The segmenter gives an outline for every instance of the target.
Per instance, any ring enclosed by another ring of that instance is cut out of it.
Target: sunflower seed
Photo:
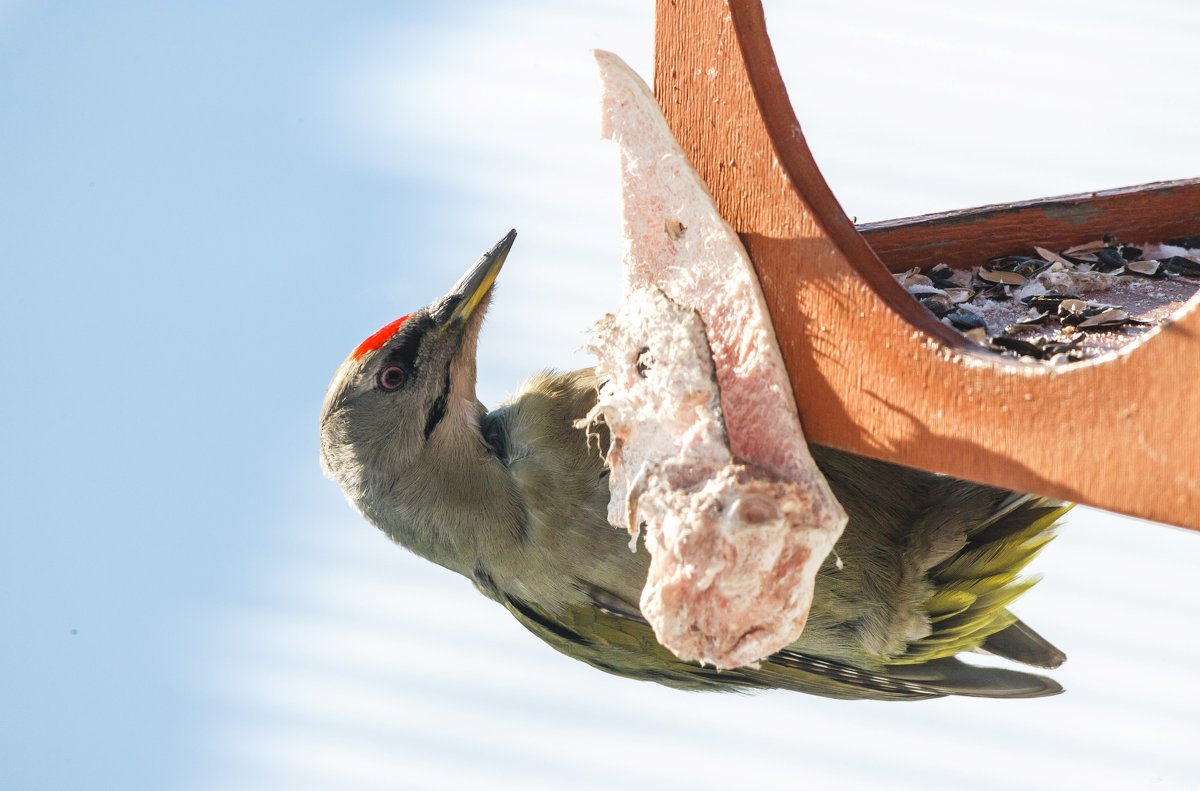
[[[1072,264],[1060,255],[1044,248],[1035,246],[1035,251],[1044,259],[1049,262],[1070,268]]]
[[[1129,261],[1124,267],[1130,271],[1145,275],[1152,276],[1158,274],[1159,267],[1160,265],[1158,261]]]
[[[1089,303],[1079,298],[1068,298],[1060,301],[1057,307],[1057,311],[1061,316],[1074,315],[1080,315],[1089,307]]]
[[[1095,252],[1099,264],[1098,269],[1103,272],[1111,272],[1124,266],[1126,262],[1123,256],[1115,248],[1105,247]]]
[[[981,268],[978,273],[979,278],[990,283],[1013,285],[1022,285],[1027,282],[1027,277],[1015,272],[1000,270],[993,270]]]
[[[961,331],[965,331],[979,328],[986,329],[986,323],[983,317],[971,310],[963,308],[959,308],[948,313],[943,317],[946,320],[953,326]]]
[[[1098,240],[1073,246],[1063,251],[1063,256],[1069,256],[1084,253],[1093,252],[1106,246],[1104,240]]]
[[[1081,328],[1098,327],[1123,324],[1129,319],[1128,313],[1118,308],[1113,307],[1109,307],[1087,318],[1078,325]]]
[[[1040,349],[1030,342],[1007,336],[1001,335],[990,338],[990,344],[994,347],[996,347],[1003,351],[1009,351],[1038,359],[1042,359],[1042,353]]]
[[[1173,256],[1160,262],[1167,271],[1174,274],[1190,276],[1200,276],[1200,263],[1190,258],[1179,256]]]

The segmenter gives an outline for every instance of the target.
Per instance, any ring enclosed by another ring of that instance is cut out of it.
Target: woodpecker
[[[389,323],[359,344],[336,371],[323,404],[320,425],[322,466],[359,512],[400,546],[470,579],[481,593],[505,607],[521,624],[560,652],[613,674],[690,690],[779,688],[843,699],[913,700],[952,695],[1023,698],[1057,694],[1063,689],[1044,675],[966,663],[955,655],[976,650],[1044,669],[1059,666],[1066,656],[1007,610],[1007,605],[1037,581],[1018,574],[1052,537],[1054,525],[1069,505],[813,446],[813,455],[849,516],[848,526],[818,575],[810,617],[799,640],[754,666],[722,671],[678,659],[658,643],[637,606],[650,559],[641,545],[631,552],[625,532],[607,524],[608,474],[601,449],[577,425],[596,402],[598,382],[593,370],[536,374],[500,407],[490,411],[476,398],[476,345],[495,282],[517,235],[510,230],[439,301]]]

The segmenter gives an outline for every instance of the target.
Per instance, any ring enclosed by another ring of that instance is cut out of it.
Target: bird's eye
[[[389,392],[393,392],[399,389],[405,384],[408,375],[406,370],[402,366],[390,365],[381,369],[377,377],[377,382],[380,389]]]

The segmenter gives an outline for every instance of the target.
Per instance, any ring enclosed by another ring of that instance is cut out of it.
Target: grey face
[[[398,493],[415,486],[430,469],[430,454],[451,435],[458,446],[473,426],[477,434],[478,406],[475,396],[475,355],[479,330],[490,299],[491,289],[516,234],[511,232],[483,256],[449,293],[431,305],[389,325],[364,341],[338,369],[326,395],[321,418],[321,457],[326,473],[338,481],[357,508],[378,524],[383,512],[393,513]]]
[[[447,357],[457,349],[458,343],[435,332],[436,326],[427,310],[421,310],[406,319],[391,339],[378,348],[355,354],[340,367],[328,391],[321,418],[322,456],[326,470],[349,491],[366,482],[357,480],[369,466],[389,466],[402,465],[418,452],[431,431],[444,416],[449,369]]]

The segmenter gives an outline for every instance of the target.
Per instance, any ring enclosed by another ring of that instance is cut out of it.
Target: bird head
[[[322,467],[342,487],[350,501],[366,517],[400,543],[442,565],[457,567],[466,548],[455,546],[468,531],[454,527],[483,503],[472,502],[472,487],[452,484],[467,476],[485,483],[489,454],[478,425],[484,410],[476,396],[476,348],[483,317],[491,298],[492,287],[516,237],[514,229],[487,251],[447,294],[429,306],[399,318],[380,329],[357,346],[336,371],[325,398],[320,421]]]

